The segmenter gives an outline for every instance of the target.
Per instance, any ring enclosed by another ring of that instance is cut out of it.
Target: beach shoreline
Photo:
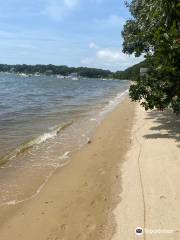
[[[127,97],[103,120],[88,143],[70,157],[68,164],[63,167],[59,168],[36,197],[25,202],[16,205],[4,206],[0,208],[0,233],[3,240],[85,240],[130,240],[134,239],[159,240],[172,239],[179,240],[180,226],[180,213],[179,209],[180,195],[180,168],[179,161],[180,157],[179,142],[179,122],[171,112],[146,111],[140,106],[131,102]],[[135,230],[139,226],[146,232],[141,236],[136,235]]]
[[[120,181],[120,174],[118,173],[119,165],[123,163],[125,154],[130,146],[131,138],[130,140],[131,131],[135,109],[135,105],[130,103],[128,99],[124,99],[111,113],[108,114],[97,129],[90,142],[80,150],[73,155],[66,166],[59,168],[46,184],[40,193],[34,198],[25,202],[16,205],[4,206],[0,208],[0,230],[3,240],[8,240],[12,238],[17,240],[42,239],[110,239],[115,231],[115,223],[113,219],[113,210],[119,200],[118,194],[121,190]]]
[[[53,127],[49,133],[45,133],[30,141],[21,145],[16,149],[6,156],[6,160],[4,164],[0,165],[0,187],[1,191],[0,196],[0,207],[7,205],[16,205],[25,202],[34,198],[37,196],[57,169],[65,165],[74,153],[80,149],[89,142],[89,140],[103,120],[128,94],[128,90],[119,93],[109,100],[105,106],[101,106],[99,111],[91,113],[87,116],[81,119],[71,119],[72,122]],[[31,185],[28,185],[30,181]]]

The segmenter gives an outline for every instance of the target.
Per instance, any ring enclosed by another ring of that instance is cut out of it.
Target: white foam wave
[[[2,206],[8,205],[8,206],[12,205],[16,205],[33,199],[41,192],[49,180],[56,170],[57,168],[62,167],[63,167],[68,164],[68,161],[64,161],[59,164],[56,164],[50,165],[54,167],[54,171],[53,169],[46,177],[45,180],[39,187],[36,192],[29,197],[25,198],[21,200],[13,200],[0,204],[0,208]],[[58,158],[62,160],[67,160],[69,157],[69,153],[71,152],[66,152],[61,156]]]
[[[60,155],[59,160],[64,160],[68,158],[69,158],[69,153],[71,152],[66,151],[68,152],[65,152],[61,157]]]
[[[29,197],[26,198],[21,200],[11,200],[11,201],[0,204],[0,206],[3,206],[8,205],[8,206],[12,205],[16,205],[24,202],[30,200],[34,199],[42,190],[48,181],[50,177],[51,177],[54,172],[55,171],[51,171],[49,175],[47,176],[45,180],[40,186],[34,194]]]
[[[13,159],[14,158],[19,154],[26,151],[26,150],[38,145],[50,139],[52,139],[56,137],[60,132],[72,124],[72,122],[70,122],[63,125],[59,125],[61,126],[57,127],[52,131],[48,133],[45,133],[34,139],[24,144],[23,144],[9,154],[5,156],[1,159],[0,160],[0,164],[2,164]]]
[[[129,92],[129,90],[125,90],[124,92],[120,93],[119,92],[115,98],[110,100],[108,104],[104,107],[100,113],[100,115],[101,117],[105,115],[109,112],[111,111],[122,101],[123,97],[127,96],[127,95]]]
[[[91,118],[90,121],[93,121],[97,122],[99,121],[95,118]]]

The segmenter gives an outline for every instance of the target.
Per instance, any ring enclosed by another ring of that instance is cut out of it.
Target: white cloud
[[[94,60],[93,58],[85,58],[81,60],[81,64],[86,65],[92,64]]]
[[[92,57],[87,57],[81,60],[81,64],[85,65],[83,66],[88,66],[101,68],[110,69],[115,71],[118,70],[122,70],[139,62],[143,60],[143,57],[137,58],[136,57],[132,55],[130,56],[123,53],[121,49],[113,49],[107,48],[103,49],[103,48],[100,49],[101,48],[97,49],[96,54]]]
[[[62,18],[65,14],[65,11],[64,6],[60,5],[57,1],[50,1],[50,3],[49,1],[45,7],[45,11],[44,11],[47,16],[53,19],[58,20]]]
[[[44,11],[44,15],[45,14],[49,17],[55,20],[60,20],[63,16],[67,15],[68,12],[74,10],[77,5],[78,5],[79,1],[80,0],[47,0],[46,3]]]
[[[117,15],[113,15],[109,16],[109,18],[107,19],[107,23],[110,25],[116,26],[120,26],[124,25],[125,21],[126,20],[122,17]]]
[[[113,14],[113,15],[108,16],[107,18],[99,19],[95,19],[95,23],[97,27],[98,26],[102,28],[117,28],[117,27],[119,28],[123,26],[126,20],[122,17],[118,15]]]
[[[99,48],[95,42],[90,42],[88,46],[89,46],[90,49],[98,49]]]
[[[73,9],[78,3],[78,0],[64,0],[64,2],[65,6],[69,9]]]
[[[97,52],[97,58],[103,61],[113,63],[119,61],[125,60],[126,56],[127,55],[123,54],[120,50],[118,50],[102,49],[98,51]]]
[[[118,49],[114,50],[110,49],[102,49],[98,51],[97,50],[96,57],[97,61],[102,63],[102,65],[108,66],[111,68],[120,69],[124,69],[137,63],[143,60],[143,57],[137,58],[133,55],[128,55],[123,53],[122,50]]]

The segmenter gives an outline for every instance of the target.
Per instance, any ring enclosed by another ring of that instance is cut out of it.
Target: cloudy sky
[[[84,66],[108,69],[115,71],[124,69],[142,60],[132,56],[128,56],[122,53],[122,43],[121,32],[124,22],[130,17],[128,11],[124,5],[124,0],[7,0],[1,1],[0,10],[0,63],[15,64],[15,63],[38,64],[50,64],[74,66]]]

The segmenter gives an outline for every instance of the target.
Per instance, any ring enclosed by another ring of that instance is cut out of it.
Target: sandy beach
[[[162,239],[180,239],[180,146],[178,133],[180,129],[175,117],[169,113],[145,112],[140,106],[132,103],[127,98],[112,112],[106,117],[96,131],[90,142],[80,150],[73,155],[66,166],[59,168],[36,197],[28,201],[16,205],[8,206],[4,206],[0,208],[0,240],[76,240],[89,240],[110,239],[115,240],[120,239],[124,240],[141,239],[151,240]],[[136,237],[135,228],[139,226],[145,229],[145,235]],[[162,232],[152,234],[152,230],[158,229]]]
[[[175,115],[168,111],[164,112],[152,111],[145,112],[143,108],[138,105],[136,108],[136,115],[132,133],[132,146],[126,155],[125,162],[119,171],[122,173],[121,183],[123,187],[123,191],[120,194],[121,200],[120,202],[114,211],[116,217],[117,225],[116,232],[112,239],[113,240],[124,239],[130,240],[131,239],[160,240],[172,239],[176,240],[180,239],[180,153],[180,123],[178,119]],[[144,235],[139,236],[135,235],[135,229],[138,227],[143,227]]]

